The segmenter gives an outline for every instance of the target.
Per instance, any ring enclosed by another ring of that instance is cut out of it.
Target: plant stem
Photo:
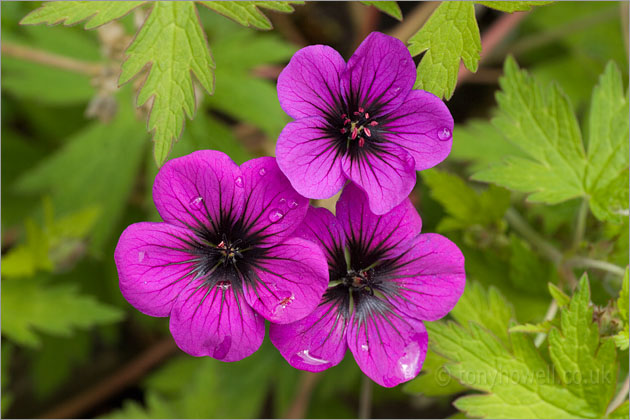
[[[576,229],[573,244],[573,249],[576,250],[579,246],[584,237],[588,213],[588,201],[585,197],[582,201],[580,206],[577,218]]]
[[[322,375],[317,373],[303,371],[300,376],[300,382],[298,386],[297,394],[292,404],[287,411],[284,417],[288,419],[299,418],[305,418],[313,390],[315,386],[320,379]]]
[[[557,312],[558,308],[557,302],[553,299],[550,305],[544,318],[543,322],[547,321],[551,321],[555,316]],[[547,333],[541,332],[535,338],[534,343],[536,347],[539,347],[542,343],[547,335]]]
[[[442,3],[438,1],[423,1],[410,13],[404,17],[403,21],[392,30],[388,34],[396,38],[397,38],[406,43],[424,24],[429,18],[435,9]]]
[[[1,48],[2,55],[10,56],[34,62],[48,66],[62,69],[90,76],[97,76],[101,74],[103,70],[103,66],[97,63],[88,62],[54,54],[44,51],[30,48],[18,45],[8,42],[3,42]]]
[[[570,258],[567,262],[570,266],[574,267],[583,268],[591,268],[598,269],[622,276],[625,274],[625,269],[612,263],[605,261],[598,260],[585,257],[575,256],[577,257]]]
[[[363,374],[362,379],[360,395],[359,404],[359,419],[369,419],[371,415],[372,391],[372,381],[367,375]]]
[[[515,209],[509,208],[506,212],[505,217],[511,227],[518,232],[535,246],[554,263],[559,265],[562,261],[563,257],[561,252],[557,248],[547,241],[539,234],[531,228]]]
[[[620,406],[628,397],[628,393],[630,389],[630,376],[626,376],[626,378],[619,392],[615,397],[608,407],[606,413],[607,416]]]

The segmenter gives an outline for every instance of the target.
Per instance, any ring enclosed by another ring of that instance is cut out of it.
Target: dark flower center
[[[365,290],[367,292],[371,295],[374,295],[375,277],[375,270],[371,268],[367,270],[360,270],[356,271],[352,269],[349,269],[346,276],[342,280],[342,284],[344,285],[353,292],[357,292]]]
[[[366,139],[370,139],[372,136],[372,131],[379,124],[377,120],[370,116],[370,114],[363,107],[359,107],[358,111],[354,111],[351,115],[345,113],[341,114],[340,119],[343,125],[339,130],[341,134],[346,136],[346,149],[350,149],[350,142],[355,141],[361,149],[365,144]]]

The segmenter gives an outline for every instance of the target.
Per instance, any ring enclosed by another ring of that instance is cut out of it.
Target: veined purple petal
[[[378,247],[383,249],[396,250],[399,245],[407,242],[420,233],[422,225],[421,217],[408,198],[404,200],[388,213],[381,215],[376,215],[369,209],[366,193],[354,184],[349,184],[344,190],[336,205],[337,219],[348,237],[354,237],[358,239],[370,249]]]
[[[337,140],[331,137],[325,120],[318,117],[304,118],[287,124],[279,136],[276,147],[277,163],[297,191],[304,196],[318,199],[331,197],[341,189],[347,179],[341,168],[341,158],[336,144]]]
[[[344,60],[338,52],[330,47],[322,45],[314,45],[303,48],[294,54],[289,63],[281,73],[278,78],[277,88],[280,105],[287,114],[296,119],[305,117],[318,116],[323,117],[332,112],[341,97],[340,76],[346,65]]]
[[[401,105],[384,118],[385,138],[401,146],[415,159],[415,170],[423,170],[433,167],[445,159],[450,152],[452,144],[453,119],[448,109],[441,99],[431,93],[420,90],[413,90]]]
[[[343,226],[333,214],[329,210],[322,208],[309,207],[308,211],[303,223],[296,230],[294,234],[320,245],[325,250],[326,258],[329,260],[335,256],[329,253],[335,248],[335,244],[343,246],[345,242],[345,235],[343,230]],[[350,185],[345,188],[347,189]]]
[[[218,285],[211,289],[196,281],[181,292],[171,312],[170,325],[170,330],[177,345],[184,351],[194,356],[210,356],[216,359],[226,361],[235,361],[240,360],[252,354],[260,347],[265,334],[264,319],[253,311],[242,296],[237,293],[229,284]]]
[[[278,324],[270,324],[270,339],[290,365],[298,369],[314,372],[322,371],[338,364],[342,361],[347,349],[346,336],[346,322],[333,305],[329,303],[323,303],[314,310],[310,315],[296,322],[282,325]]]
[[[204,225],[210,225],[212,221],[216,223],[222,214],[228,213],[237,216],[242,212],[243,192],[237,185],[242,177],[240,168],[224,153],[211,150],[201,150],[185,156],[167,161],[157,174],[153,188],[153,198],[158,211],[165,222],[183,227],[194,228]]]
[[[307,211],[308,205],[308,199],[298,194],[291,185],[288,179],[279,169],[275,159],[271,157],[262,157],[245,162],[241,167],[244,181],[244,208],[243,221],[250,229],[250,233],[260,236],[262,244],[275,244],[288,237],[302,221]]]
[[[375,382],[384,387],[392,387],[416,377],[421,370],[426,354],[428,342],[428,336],[422,322],[398,314],[393,312],[383,314],[375,313],[364,323],[358,322],[356,315],[350,320],[347,335],[349,348],[362,371]]]
[[[443,317],[454,307],[464,291],[465,283],[464,257],[458,247],[452,242],[440,234],[420,234],[410,242],[406,244],[395,264],[396,268],[391,272],[390,281],[397,283],[399,296],[392,297],[391,301],[394,306],[409,316],[424,320],[434,321]]]
[[[253,309],[272,322],[283,324],[293,322],[307,316],[319,303],[328,283],[328,265],[320,247],[309,241],[299,238],[289,238],[280,244],[276,244],[265,250],[265,258],[253,265],[256,278],[250,282],[246,282],[245,297]]]
[[[345,156],[342,160],[342,168],[344,172],[350,179],[364,190],[368,196],[369,206],[372,212],[379,215],[386,213],[402,202],[411,193],[416,181],[416,173],[413,159],[405,150],[394,144],[381,144],[378,151],[372,152],[367,152],[362,156],[355,159],[350,156]]]
[[[412,58],[407,48],[400,40],[378,32],[373,32],[363,41],[349,60],[345,71],[342,76],[342,88],[349,103],[355,103],[374,112],[388,112],[401,104],[413,87],[416,77],[416,69]]]
[[[186,253],[181,250],[188,238],[192,237],[192,231],[164,223],[153,223],[143,222],[130,225],[122,234],[116,248],[114,256],[119,275],[120,290],[127,301],[141,312],[151,316],[168,316],[179,293],[193,277],[189,275],[192,269],[194,256]]]

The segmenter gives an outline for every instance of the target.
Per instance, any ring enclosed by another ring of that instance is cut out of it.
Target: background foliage
[[[218,418],[278,417],[355,418],[361,374],[351,357],[322,374],[310,375],[291,369],[267,340],[254,356],[229,364],[183,354],[172,342],[165,319],[149,318],[132,309],[120,296],[112,253],[120,232],[131,222],[159,219],[151,202],[151,186],[159,164],[198,149],[221,149],[239,163],[256,156],[273,154],[276,137],[288,120],[278,103],[274,80],[294,52],[305,44],[330,44],[347,57],[370,31],[380,30],[406,40],[419,68],[416,86],[444,97],[456,120],[453,152],[438,168],[422,172],[411,198],[421,213],[425,232],[440,232],[455,241],[465,254],[468,283],[463,297],[447,319],[429,324],[430,350],[419,377],[392,390],[374,386],[373,417],[599,417],[628,418],[628,41],[627,2],[481,2],[405,3],[365,1],[360,3],[240,2],[80,2],[44,3],[2,2],[2,415],[11,417]]]

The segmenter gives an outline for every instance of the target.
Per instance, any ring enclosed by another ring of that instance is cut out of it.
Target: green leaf
[[[549,321],[543,321],[545,322],[534,324],[528,323],[520,325],[516,325],[509,328],[509,333],[519,332],[524,333],[548,333],[552,326],[552,323]]]
[[[548,289],[550,293],[560,308],[561,308],[567,305],[570,301],[570,297],[563,292],[559,287],[552,283],[548,283]]]
[[[620,222],[624,211],[628,212],[628,190],[629,144],[628,140],[629,132],[629,123],[628,119],[629,107],[628,97],[624,90],[621,74],[614,62],[609,62],[604,72],[600,77],[598,85],[594,88],[592,97],[589,120],[588,164],[586,168],[585,185],[587,193],[591,194],[590,205],[594,215],[601,220],[609,220]]]
[[[547,283],[556,279],[556,268],[547,261],[539,258],[537,254],[533,252],[528,243],[521,239],[515,235],[510,235],[510,247],[511,251],[509,263],[510,263],[510,281],[517,289],[539,294],[547,297]]]
[[[527,11],[531,10],[535,6],[539,6],[548,4],[553,2],[551,1],[476,1],[476,3],[501,11],[511,13],[517,11]]]
[[[456,321],[465,326],[470,326],[472,322],[484,327],[496,336],[504,344],[509,345],[508,331],[510,323],[514,318],[514,311],[512,307],[495,287],[488,288],[487,293],[479,283],[474,282],[467,285],[464,293],[455,307],[450,313]]]
[[[84,329],[97,325],[112,323],[122,318],[122,313],[119,309],[103,304],[90,296],[79,294],[75,286],[65,285],[56,285],[46,286],[32,279],[18,280],[6,280],[1,283],[2,291],[2,334],[19,344],[34,347],[39,345],[40,341],[36,332],[45,333],[62,336],[68,336],[77,328]]]
[[[510,203],[510,193],[502,188],[492,187],[478,193],[464,182],[461,178],[456,175],[434,169],[421,172],[424,181],[429,187],[431,191],[431,197],[442,205],[450,217],[443,219],[437,227],[437,231],[447,231],[461,229],[476,225],[480,225],[486,227],[501,220]]]
[[[615,391],[616,383],[616,352],[614,343],[608,339],[600,343],[598,326],[593,321],[593,310],[590,306],[590,290],[586,273],[580,280],[579,289],[572,299],[567,309],[561,312],[561,329],[552,329],[549,334],[549,353],[561,381],[569,392],[581,399],[585,417],[599,417],[603,415]]]
[[[590,294],[587,280],[584,276],[580,282],[580,288],[573,298],[568,308],[561,310],[561,328],[552,327],[549,336],[549,350],[553,366],[545,360],[534,345],[530,336],[514,332],[509,335],[510,346],[500,340],[492,333],[475,322],[470,322],[467,328],[452,322],[445,323],[441,322],[427,323],[431,347],[439,354],[448,359],[446,366],[448,372],[462,383],[484,393],[461,397],[453,404],[469,416],[484,418],[602,418],[615,389],[617,365],[614,344],[609,340],[600,340],[597,324],[593,323],[592,310],[589,306]]]
[[[424,361],[420,375],[403,385],[403,391],[410,394],[421,394],[429,397],[433,397],[456,394],[467,389],[448,373],[444,366],[447,361],[444,357],[440,356],[431,350],[429,350]]]
[[[119,221],[131,192],[142,161],[146,135],[141,122],[135,120],[135,114],[127,95],[131,92],[127,89],[122,89],[118,96],[119,100],[119,108],[116,117],[110,124],[92,123],[69,139],[60,150],[44,160],[18,180],[15,188],[22,193],[38,194],[45,191],[51,195],[56,208],[61,214],[87,207],[95,207],[101,210],[98,223],[94,228],[91,238],[91,249],[96,252],[100,252],[106,240],[116,233],[114,227]]]
[[[461,59],[470,72],[476,72],[480,58],[481,46],[479,30],[475,17],[473,2],[442,2],[418,32],[409,39],[409,48],[411,55],[415,56],[426,51],[417,69],[418,76],[414,88],[426,90],[440,97],[450,99],[454,91]]]
[[[509,157],[502,163],[476,173],[473,179],[494,183],[518,191],[530,193],[528,200],[553,204],[585,195],[583,180],[586,166],[586,159],[579,125],[568,100],[556,84],[546,88],[539,84],[524,70],[520,70],[514,60],[510,57],[505,61],[504,76],[500,81],[502,91],[496,95],[500,110],[493,123],[507,138],[527,154],[529,158]]]
[[[127,60],[123,63],[119,83],[124,84],[150,64],[150,69],[143,86],[138,95],[137,105],[142,106],[152,99],[151,111],[148,121],[148,130],[154,134],[154,154],[157,165],[161,166],[165,161],[174,141],[178,139],[183,129],[185,115],[192,119],[196,108],[192,77],[192,73],[210,95],[214,89],[213,71],[215,64],[210,54],[204,33],[201,28],[196,9],[192,2],[177,2],[165,1],[153,3],[153,8],[131,45],[126,50]]]
[[[617,300],[617,310],[622,323],[622,328],[620,332],[616,334],[613,338],[616,345],[620,350],[627,350],[630,344],[629,321],[629,278],[629,268],[626,266],[625,274],[622,281],[622,287]]]
[[[44,23],[50,25],[54,25],[62,23],[67,26],[74,25],[85,20],[85,29],[92,29],[114,20],[118,19],[124,16],[134,9],[146,2],[144,1],[127,1],[123,2],[111,1],[56,1],[52,2],[46,2],[39,8],[30,13],[21,20],[20,24],[31,25]]]
[[[244,26],[253,26],[259,29],[267,30],[272,29],[272,25],[268,18],[257,8],[261,7],[271,10],[287,13],[290,13],[294,11],[292,4],[303,4],[302,1],[205,1],[199,1],[199,3],[235,21]]]
[[[361,3],[368,6],[372,6],[398,20],[402,21],[403,17],[399,6],[396,1],[361,1]]]
[[[628,419],[629,417],[629,401],[627,400],[624,402],[607,416],[607,418],[612,419]]]

